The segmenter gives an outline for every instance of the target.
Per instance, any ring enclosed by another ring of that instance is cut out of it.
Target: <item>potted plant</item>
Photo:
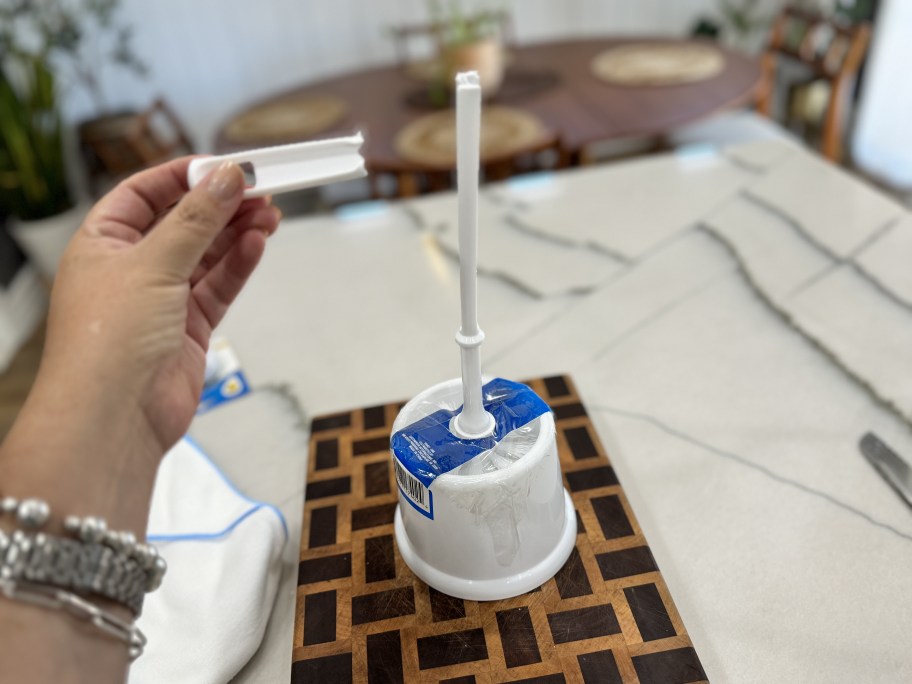
[[[460,0],[451,0],[445,10],[439,0],[433,0],[430,4],[433,23],[438,27],[442,62],[446,65],[448,83],[452,84],[455,73],[473,70],[478,72],[482,91],[487,98],[496,93],[503,81],[505,69],[505,55],[499,32],[504,12],[489,10],[466,14]]]
[[[67,176],[60,96],[60,75],[86,87],[100,108],[104,107],[97,72],[97,55],[103,36],[115,33],[113,46],[105,56],[115,62],[141,73],[144,67],[130,51],[130,29],[114,26],[113,15],[119,0],[8,0],[0,5],[0,201],[15,219],[9,227],[11,234],[42,274],[52,279],[64,249],[86,210],[76,203]],[[86,55],[88,43],[94,55]]]

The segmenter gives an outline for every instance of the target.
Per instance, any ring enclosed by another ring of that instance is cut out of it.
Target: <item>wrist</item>
[[[145,420],[141,410],[131,398],[98,396],[100,382],[79,382],[73,377],[57,377],[42,370],[17,421],[0,449],[0,480],[4,494],[20,497],[37,497],[47,500],[53,509],[63,515],[98,516],[107,519],[112,527],[132,530],[137,536],[144,534],[155,474],[164,450]]]

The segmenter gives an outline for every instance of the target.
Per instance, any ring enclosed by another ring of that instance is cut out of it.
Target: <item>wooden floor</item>
[[[33,382],[37,372],[45,336],[45,330],[43,324],[18,353],[8,368],[0,376],[0,441],[4,438],[15,420]]]

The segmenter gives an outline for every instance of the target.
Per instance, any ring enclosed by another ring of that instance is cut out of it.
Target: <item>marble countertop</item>
[[[479,312],[487,338],[482,350],[484,372],[516,379],[566,372],[572,373],[649,541],[711,682],[912,681],[912,514],[858,452],[859,437],[871,430],[907,460],[912,457],[912,269],[908,268],[912,218],[900,205],[810,153],[784,142],[762,142],[717,150],[697,149],[605,166],[527,177],[484,188],[481,206]],[[454,194],[446,193],[401,203],[352,207],[333,216],[288,220],[269,244],[263,264],[220,330],[237,352],[255,392],[197,418],[190,432],[248,495],[279,505],[292,528],[283,579],[264,644],[236,681],[286,681],[289,675],[298,549],[310,420],[314,415],[410,397],[433,383],[458,375],[458,293]]]

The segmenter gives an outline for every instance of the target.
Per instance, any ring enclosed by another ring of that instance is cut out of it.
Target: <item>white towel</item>
[[[275,507],[249,499],[239,492],[196,444],[186,437],[167,454],[160,468],[155,486],[149,524],[149,539],[168,562],[169,570],[160,589],[147,597],[139,624],[149,640],[144,654],[131,666],[129,684],[223,683],[229,681],[251,657],[260,645],[273,604],[281,568],[280,555],[288,534],[284,519]]]

